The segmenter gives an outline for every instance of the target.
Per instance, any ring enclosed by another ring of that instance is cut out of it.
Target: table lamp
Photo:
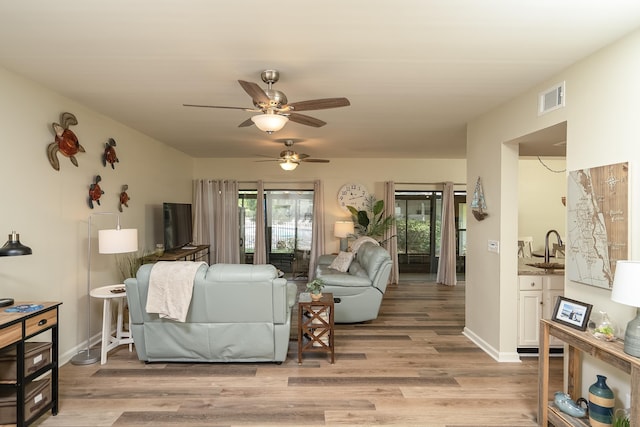
[[[340,251],[347,251],[348,247],[348,237],[354,233],[354,223],[351,221],[336,221],[334,227],[334,236],[340,238]]]
[[[71,363],[77,365],[86,365],[95,363],[101,358],[100,349],[91,349],[90,339],[91,337],[91,311],[90,307],[91,275],[91,232],[92,216],[97,215],[116,215],[117,217],[117,225],[115,229],[98,230],[98,252],[101,254],[111,254],[135,252],[138,250],[138,240],[137,229],[121,229],[120,225],[119,216],[110,212],[98,213],[90,214],[88,222],[88,258],[87,281],[87,349],[79,352],[71,359]]]
[[[640,305],[640,261],[617,261],[611,297],[612,301],[635,307],[636,307],[636,317],[627,324],[624,343],[624,352],[636,357],[640,357],[640,317],[637,310]]]
[[[33,251],[29,247],[22,245],[19,240],[19,234],[12,230],[12,233],[8,235],[8,240],[3,246],[0,250],[0,256],[12,256],[31,255]],[[0,298],[0,307],[10,306],[14,304],[14,298]]]

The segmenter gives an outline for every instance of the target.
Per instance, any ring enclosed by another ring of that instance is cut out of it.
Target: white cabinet
[[[520,275],[518,278],[518,347],[537,348],[539,345],[539,322],[541,318],[550,319],[553,313],[557,297],[563,295],[564,283],[564,276],[560,275]],[[553,346],[563,346],[560,341],[555,340],[549,344]]]

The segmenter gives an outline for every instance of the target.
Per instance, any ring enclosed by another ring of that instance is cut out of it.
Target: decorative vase
[[[592,427],[611,427],[613,422],[613,412],[615,401],[613,392],[606,383],[606,377],[602,375],[597,375],[597,381],[589,387],[589,420]]]
[[[311,297],[313,301],[318,301],[322,298],[323,294],[321,293],[311,293]]]

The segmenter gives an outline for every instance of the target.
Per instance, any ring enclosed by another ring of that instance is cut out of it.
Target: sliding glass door
[[[397,191],[395,195],[395,211],[397,231],[398,260],[400,273],[437,273],[441,238],[442,191]],[[457,262],[458,273],[464,273],[464,268],[466,252],[466,192],[455,192],[454,199],[456,216]]]
[[[311,247],[313,200],[313,191],[307,190],[265,190],[265,199],[260,202],[265,204],[265,238],[267,249],[267,263],[272,264],[285,273],[289,273],[295,278],[304,278],[308,276],[309,255]],[[252,263],[255,249],[256,197],[257,191],[241,191],[239,197],[239,203],[241,215],[241,258],[246,263]]]

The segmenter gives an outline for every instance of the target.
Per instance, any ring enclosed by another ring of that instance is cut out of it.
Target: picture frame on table
[[[592,305],[568,298],[559,296],[556,302],[552,317],[552,320],[582,331],[586,330],[592,308]]]

